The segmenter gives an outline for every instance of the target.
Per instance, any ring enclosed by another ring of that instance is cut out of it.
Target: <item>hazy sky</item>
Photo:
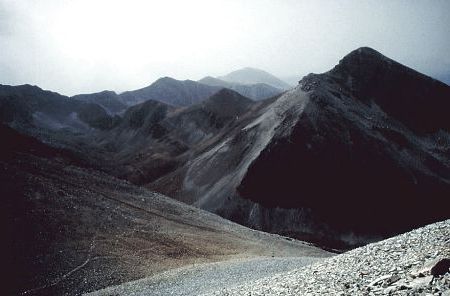
[[[364,1],[238,0],[173,1],[105,0],[0,0],[0,84],[33,84],[68,95],[111,89],[119,92],[145,86],[161,76],[170,76],[179,79],[199,79],[207,75],[217,76],[245,66],[260,68],[281,77],[326,71],[336,64],[343,55],[360,46],[369,46],[398,61],[432,76],[439,76],[450,72],[450,1],[394,1]]]

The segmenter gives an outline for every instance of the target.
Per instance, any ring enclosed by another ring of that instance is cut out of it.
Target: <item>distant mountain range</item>
[[[284,89],[271,86],[261,81],[271,81],[276,85],[281,85],[280,80],[272,75],[260,70],[244,68],[249,70],[249,77],[256,73],[260,73],[250,79],[255,83],[247,84],[244,82],[229,82],[208,76],[198,81],[186,80],[182,81],[167,77],[163,77],[146,87],[131,91],[127,91],[119,94],[108,90],[96,93],[85,94],[81,94],[70,97],[73,101],[81,101],[85,103],[95,104],[99,106],[110,115],[116,115],[124,112],[128,107],[142,103],[149,100],[159,101],[177,107],[184,107],[199,103],[205,100],[223,88],[227,88],[235,91],[253,100],[260,100],[269,98],[282,93]],[[234,77],[233,72],[226,76]],[[289,87],[284,84],[283,87]],[[31,96],[31,93],[26,94]]]
[[[57,129],[63,129],[68,128],[74,130],[86,130],[91,128],[104,129],[108,129],[114,126],[116,118],[110,114],[100,105],[104,103],[103,98],[95,95],[89,95],[97,98],[94,100],[87,100],[85,95],[77,96],[81,100],[60,95],[57,93],[43,90],[36,86],[27,85],[13,86],[0,85],[0,122],[5,123],[17,128]],[[101,104],[93,103],[93,101],[97,102],[98,97]],[[107,105],[112,108],[113,104]]]
[[[118,97],[122,103],[129,106],[141,103],[148,100],[156,100],[174,106],[189,106],[201,102],[223,88],[228,88],[237,92],[253,100],[260,100],[269,98],[277,95],[292,87],[272,75],[264,71],[251,68],[245,68],[230,73],[220,78],[215,78],[208,76],[196,82],[191,80],[180,81],[169,77],[160,78],[151,85],[141,89],[122,93],[116,97],[115,94],[111,94],[110,99],[115,101]]]
[[[188,106],[197,103],[206,99],[222,88],[219,86],[211,86],[203,84],[190,80],[180,81],[169,77],[165,77],[159,79],[149,86],[144,88],[132,91],[128,91],[120,94],[120,97],[123,102],[128,105],[134,105],[149,100],[156,100],[175,106]]]
[[[247,97],[253,100],[260,100],[265,99],[276,96],[283,92],[283,90],[269,85],[264,83],[246,84],[242,84],[233,82],[229,82],[208,76],[203,78],[198,82],[205,84],[213,86],[218,86],[230,89],[235,91],[242,95]]]
[[[207,77],[198,82],[162,78],[146,88],[121,94],[106,92],[69,98],[31,86],[0,86],[0,118],[2,123],[54,146],[70,150],[77,159],[105,172],[254,228],[290,236],[329,246],[342,248],[359,245],[411,229],[417,226],[449,217],[446,205],[450,191],[450,122],[447,112],[450,106],[450,87],[400,64],[369,48],[360,48],[347,55],[331,70],[322,74],[308,74],[295,88],[285,91],[289,86],[263,71],[247,68],[216,78]],[[258,100],[259,94],[267,99]]]
[[[233,83],[246,84],[252,84],[263,83],[278,89],[285,90],[290,89],[292,86],[271,74],[267,72],[262,70],[249,67],[247,67],[232,72],[226,75],[218,77],[217,78],[224,81]]]

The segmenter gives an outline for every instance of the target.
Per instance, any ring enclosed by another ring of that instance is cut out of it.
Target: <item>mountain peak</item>
[[[291,86],[285,82],[273,75],[263,70],[258,69],[249,67],[244,67],[246,68],[239,69],[229,73],[224,76],[218,77],[218,79],[233,83],[250,84],[263,83],[279,89],[284,90],[291,88]]]
[[[338,84],[347,93],[352,94],[353,98],[368,104],[375,103],[387,114],[397,119],[413,130],[419,132],[431,132],[441,129],[450,130],[450,121],[446,112],[450,107],[450,88],[445,84],[397,62],[368,47],[361,47],[349,53],[330,71],[320,75],[310,74],[302,80],[304,87],[311,89],[311,86],[318,85],[317,81],[324,80],[331,80]]]
[[[354,78],[363,78],[374,73],[374,71],[385,70],[390,70],[391,67],[397,65],[395,66],[406,67],[390,59],[383,55],[379,52],[369,47],[361,47],[355,50],[354,50],[342,58],[339,62],[330,72],[331,74],[336,75],[348,75],[357,76]]]
[[[247,111],[254,103],[252,100],[242,95],[237,92],[227,88],[224,88],[219,91],[200,104],[192,107],[197,108],[199,107],[208,110],[214,114],[219,117],[225,117],[229,118],[237,116]]]
[[[372,48],[368,47],[362,47],[358,48],[349,53],[346,57],[358,56],[365,57],[371,57],[386,58],[386,57],[376,50]]]
[[[166,77],[162,77],[158,79],[154,82],[151,84],[167,83],[172,83],[177,82],[179,81],[171,77],[165,76]]]
[[[254,101],[244,96],[233,90],[227,88],[223,88],[211,96],[207,101],[221,101],[225,99],[226,100],[231,103],[236,102],[244,102],[250,104]]]

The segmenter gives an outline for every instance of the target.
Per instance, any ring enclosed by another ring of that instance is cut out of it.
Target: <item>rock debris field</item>
[[[154,276],[93,292],[88,295],[185,295],[220,296],[243,295],[247,296],[266,295],[408,295],[450,295],[450,275],[449,271],[450,257],[450,219],[423,227],[401,235],[356,249],[343,254],[324,259],[309,257],[265,257],[233,260],[185,267]]]
[[[204,295],[450,295],[450,274],[448,270],[450,254],[450,219],[442,222],[435,223],[389,239],[362,247],[334,257],[317,262],[317,263],[286,272],[276,274],[243,284],[224,288]]]

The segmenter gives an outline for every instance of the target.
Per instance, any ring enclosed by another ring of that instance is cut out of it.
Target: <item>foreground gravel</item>
[[[253,281],[260,278],[295,269],[323,259],[321,258],[308,257],[284,258],[263,257],[257,258],[236,260],[192,266],[169,271],[156,276],[131,282],[125,284],[91,293],[86,295],[162,295],[198,295],[204,293],[210,293],[214,291],[219,287],[227,287]]]
[[[450,257],[450,219],[424,227],[396,237],[362,247],[308,266],[232,287],[218,287],[213,293],[205,293],[204,295],[359,295],[450,295],[450,273],[437,277],[430,283],[433,278],[429,270],[441,259]]]
[[[450,257],[450,220],[429,225],[401,235],[329,258],[295,257],[264,257],[236,260],[191,266],[166,272],[159,275],[94,292],[88,295],[212,295],[216,296],[249,295],[445,295],[450,296],[450,273],[433,277],[430,270],[442,259]]]

